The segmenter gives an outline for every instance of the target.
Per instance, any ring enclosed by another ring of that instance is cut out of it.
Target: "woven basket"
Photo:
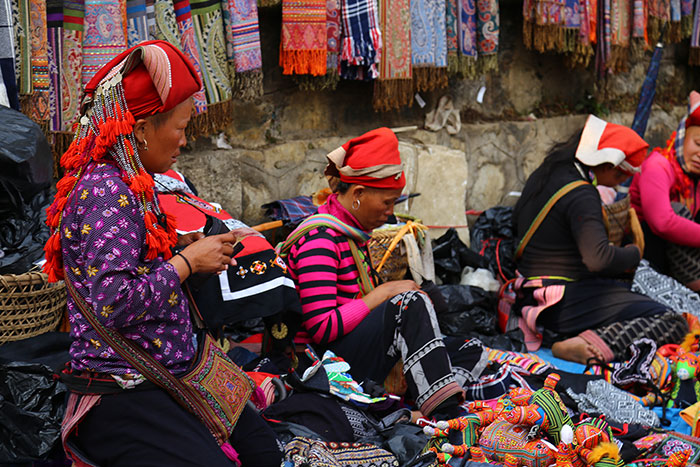
[[[380,278],[385,282],[399,280],[405,277],[408,267],[408,260],[403,242],[401,241],[392,252],[379,273]],[[400,228],[393,228],[374,231],[368,243],[368,247],[373,266],[376,269],[394,237]]]
[[[615,245],[620,246],[624,236],[630,231],[630,220],[629,216],[630,202],[629,196],[627,196],[618,201],[608,205],[604,205],[604,218],[610,242]]]
[[[31,272],[20,275],[0,275],[0,344],[32,337],[56,329],[62,317],[66,302],[66,291],[64,282],[49,283],[47,274],[36,272]]]

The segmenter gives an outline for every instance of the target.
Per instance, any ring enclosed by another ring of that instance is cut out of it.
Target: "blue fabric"
[[[558,369],[565,371],[576,374],[582,374],[585,369],[584,365],[560,359],[553,356],[551,349],[547,348],[540,348],[539,350],[533,353],[543,359],[550,363]]]
[[[275,220],[281,220],[285,223],[295,224],[312,215],[317,212],[317,206],[314,205],[311,196],[300,196],[292,198],[279,200],[260,206],[266,209],[266,215]]]
[[[682,409],[676,408],[666,409],[666,417],[672,424],[668,426],[661,426],[665,429],[675,431],[682,434],[691,435],[692,431],[691,426],[689,425],[681,418],[680,413]],[[655,407],[653,410],[659,417],[661,420],[663,412],[661,407]]]

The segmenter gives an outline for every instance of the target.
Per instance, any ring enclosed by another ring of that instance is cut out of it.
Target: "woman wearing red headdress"
[[[144,377],[124,355],[123,348],[133,345],[156,361],[170,374],[181,375],[192,366],[197,344],[182,283],[192,273],[217,273],[232,265],[232,245],[236,240],[232,233],[196,239],[180,239],[181,252],[173,256],[172,249],[178,241],[172,217],[161,211],[155,192],[152,174],[168,171],[186,142],[185,131],[192,112],[191,96],[201,88],[201,80],[192,65],[178,49],[165,41],[149,41],[123,52],[99,70],[86,87],[83,112],[74,140],[60,161],[66,175],[57,183],[57,195],[46,216],[53,233],[46,247],[46,270],[52,280],[64,278],[70,292],[67,302],[72,339],[70,368],[62,375],[71,392],[62,429],[64,448],[77,465],[233,465],[242,461],[245,465],[278,466],[281,458],[273,433],[251,408],[244,409],[230,439],[215,439],[208,427],[156,383]],[[106,341],[117,333],[122,340]]]
[[[379,285],[373,277],[366,245],[372,230],[386,223],[406,183],[395,134],[389,128],[379,128],[351,140],[328,155],[329,162],[326,172],[334,192],[318,210],[319,214],[307,219],[288,238],[282,246],[282,252],[288,251],[288,266],[301,298],[304,328],[313,342],[336,353],[351,365],[351,373],[356,380],[363,381],[366,377],[382,383],[398,359],[402,359],[409,395],[413,397],[423,414],[446,418],[458,416],[462,392],[454,377],[432,303],[412,280],[393,281]]]
[[[641,173],[634,177],[630,190],[631,203],[639,215],[643,225],[647,246],[644,256],[659,272],[670,275],[693,290],[700,291],[700,225],[698,217],[700,210],[700,192],[698,188],[698,180],[700,176],[700,93],[692,91],[689,97],[689,112],[680,122],[678,129],[672,134],[664,148],[656,148],[642,165]]]
[[[516,254],[517,269],[522,276],[516,280],[516,288],[520,291],[514,307],[523,315],[519,325],[525,334],[528,351],[537,350],[543,341],[552,347],[553,354],[557,357],[586,364],[590,357],[606,361],[621,361],[629,358],[630,346],[636,339],[647,337],[660,345],[680,342],[689,328],[683,316],[646,296],[632,292],[623,276],[636,268],[641,258],[639,232],[635,243],[620,247],[610,244],[602,215],[601,200],[596,185],[615,187],[636,172],[644,159],[649,145],[630,128],[606,122],[591,114],[581,131],[572,136],[566,143],[554,146],[544,161],[528,179],[514,210],[514,219],[519,245]]]

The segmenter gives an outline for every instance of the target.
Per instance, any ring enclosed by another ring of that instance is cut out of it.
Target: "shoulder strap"
[[[116,330],[105,327],[97,318],[94,311],[79,294],[66,273],[65,282],[68,291],[83,315],[104,341],[122,358],[126,361],[137,371],[150,381],[167,391],[177,402],[193,414],[206,414],[209,410],[202,399],[193,395],[189,387],[173,375],[170,371],[134,342],[124,337]],[[221,439],[221,433],[211,432],[217,439]]]
[[[564,196],[579,186],[587,185],[589,182],[582,180],[577,180],[569,183],[565,185],[552,195],[552,196],[542,208],[519,243],[518,248],[515,254],[515,259],[518,260],[522,255],[525,247],[529,242],[534,234],[546,217],[554,205]]]

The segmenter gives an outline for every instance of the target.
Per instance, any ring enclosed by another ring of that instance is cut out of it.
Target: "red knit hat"
[[[398,147],[398,140],[395,134],[388,128],[383,127],[373,130],[351,140],[327,155],[329,162],[324,173],[328,176],[349,184],[358,184],[371,187],[387,189],[402,189],[406,183],[405,177]]]
[[[577,160],[590,167],[602,164],[609,163],[631,175],[641,169],[639,169],[647,154],[648,144],[633,130],[624,126],[606,122],[590,114],[584,128],[575,156]]]
[[[117,72],[121,72],[126,103],[135,120],[159,113],[167,112],[191,96],[202,88],[201,79],[189,59],[177,48],[168,42],[160,40],[141,42],[135,47],[126,50],[111,60],[97,72],[86,86],[85,95],[88,102],[104,79],[114,76]]]

